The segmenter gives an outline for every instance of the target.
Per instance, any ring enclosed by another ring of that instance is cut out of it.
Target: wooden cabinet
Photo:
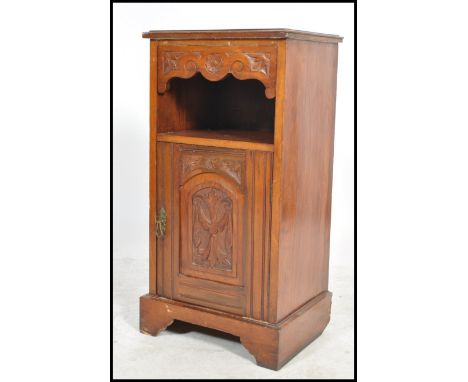
[[[324,330],[330,319],[331,294],[328,290],[328,267],[335,102],[338,36],[286,30],[235,30],[229,31],[154,31],[143,34],[150,39],[150,292],[140,298],[140,330],[144,333],[156,335],[176,319],[228,332],[239,337],[261,366],[278,369]]]

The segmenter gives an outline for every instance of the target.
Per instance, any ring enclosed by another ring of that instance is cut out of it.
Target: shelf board
[[[197,145],[242,149],[274,152],[274,146],[273,144],[274,140],[273,132],[236,130],[185,130],[180,131],[161,133],[157,133],[157,141],[162,142],[166,142]]]

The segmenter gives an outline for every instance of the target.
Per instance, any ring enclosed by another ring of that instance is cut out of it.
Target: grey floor
[[[191,378],[219,378],[230,379],[235,378],[276,379],[293,378],[326,379],[353,378],[354,370],[354,313],[353,269],[345,266],[331,266],[330,271],[330,289],[333,293],[331,321],[321,336],[297,355],[279,371],[273,371],[257,366],[254,358],[240,343],[238,338],[213,330],[177,321],[165,331],[156,337],[140,334],[138,327],[138,299],[140,295],[147,293],[148,265],[146,260],[120,259],[114,261],[114,308],[113,312],[114,378],[139,378],[143,379],[176,378],[184,379]]]

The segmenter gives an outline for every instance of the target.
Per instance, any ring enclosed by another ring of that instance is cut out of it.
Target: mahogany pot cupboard
[[[150,134],[149,293],[140,298],[140,331],[155,336],[176,319],[226,332],[238,337],[260,366],[277,370],[324,331],[330,319],[331,293],[328,289],[331,195],[338,43],[343,39],[338,36],[283,29],[251,30],[151,31],[142,34],[150,40]]]

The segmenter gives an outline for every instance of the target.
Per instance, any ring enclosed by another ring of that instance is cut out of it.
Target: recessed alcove
[[[248,145],[255,144],[268,145],[262,147],[268,151],[272,151],[274,131],[275,107],[275,99],[268,99],[265,95],[265,87],[260,81],[253,79],[239,80],[228,74],[220,81],[210,81],[198,73],[189,79],[173,78],[168,82],[167,90],[163,93],[158,94],[157,110],[158,122],[158,141],[199,144],[208,140],[236,142],[242,148],[242,141]]]

